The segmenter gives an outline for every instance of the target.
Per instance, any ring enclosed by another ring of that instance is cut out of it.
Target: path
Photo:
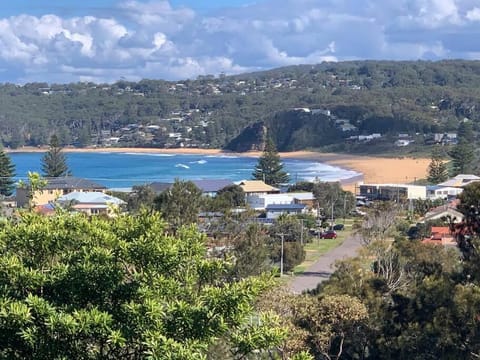
[[[319,283],[329,278],[333,271],[333,266],[336,261],[355,256],[358,250],[362,245],[359,238],[353,235],[346,238],[341,245],[335,248],[323,255],[313,264],[300,275],[293,278],[289,285],[290,289],[295,293],[302,293],[303,291],[316,288]]]

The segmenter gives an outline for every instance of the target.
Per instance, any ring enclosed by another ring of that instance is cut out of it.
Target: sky
[[[62,83],[82,81],[113,82],[122,79],[136,81],[144,78],[174,80],[195,78],[200,75],[234,74],[299,64],[313,64],[325,61],[336,61],[370,59],[405,60],[480,59],[480,0],[176,0],[17,0],[1,2],[0,10],[0,82],[22,83],[33,82]]]

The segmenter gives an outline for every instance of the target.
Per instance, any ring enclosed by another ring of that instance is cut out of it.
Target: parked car
[[[333,230],[329,230],[324,232],[319,236],[323,239],[333,239],[337,237],[337,233]]]
[[[345,228],[344,224],[335,224],[332,229],[338,231],[344,230],[344,226]]]

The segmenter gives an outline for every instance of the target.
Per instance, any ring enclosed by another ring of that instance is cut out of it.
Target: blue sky
[[[80,16],[92,14],[105,14],[114,9],[119,2],[118,0],[58,0],[54,1],[50,0],[19,0],[9,1],[5,0],[0,7],[0,17],[8,17],[17,15],[21,13],[40,16],[50,14],[76,16]],[[236,7],[255,3],[255,0],[228,0],[224,1],[214,0],[173,0],[169,3],[175,7],[183,6],[191,8],[199,12],[205,13],[228,7]],[[142,0],[143,3],[148,3],[149,1]]]
[[[480,59],[480,0],[232,0],[226,1],[196,0],[15,0],[2,2],[0,9],[0,81],[19,83],[38,81],[62,83],[76,81],[112,82],[122,78],[133,80],[148,78],[173,80],[191,78],[206,74],[235,74],[289,65],[358,59],[433,60],[453,58]]]

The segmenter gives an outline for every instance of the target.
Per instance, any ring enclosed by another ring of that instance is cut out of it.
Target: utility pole
[[[300,241],[301,239],[301,244],[303,247],[303,239],[304,223],[304,219],[299,219],[301,224],[301,234]]]
[[[284,239],[285,233],[279,233],[275,235],[277,235],[281,237],[281,251],[280,268],[280,274],[281,278],[283,276],[284,260]]]
[[[331,213],[331,226],[333,226],[334,222],[334,203],[332,200]]]

